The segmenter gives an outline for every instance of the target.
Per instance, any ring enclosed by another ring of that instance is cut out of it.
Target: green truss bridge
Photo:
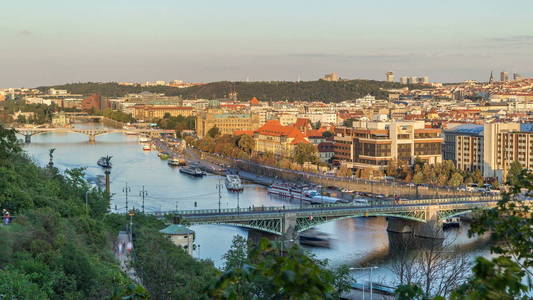
[[[437,230],[445,219],[471,212],[476,209],[485,209],[495,207],[501,196],[480,196],[477,197],[411,200],[398,202],[392,201],[376,201],[369,204],[364,203],[348,204],[336,204],[312,206],[254,207],[250,208],[212,209],[153,212],[157,215],[173,214],[192,224],[221,224],[237,226],[267,232],[272,234],[293,236],[314,226],[336,220],[357,217],[382,216],[388,217],[388,231],[404,233],[411,232],[418,236],[433,238],[441,238],[442,230]]]

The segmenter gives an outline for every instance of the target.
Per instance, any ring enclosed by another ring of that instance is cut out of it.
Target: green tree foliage
[[[318,152],[316,146],[312,144],[308,143],[298,143],[294,148],[292,158],[293,156],[294,161],[302,165],[306,162],[312,163],[316,163],[318,160]]]
[[[284,255],[280,255],[280,248],[274,243],[262,238],[259,244],[251,249],[246,260],[242,267],[232,268],[224,273],[209,290],[208,294],[211,299],[327,299],[338,299],[340,293],[346,289],[348,274],[345,270],[337,273],[324,268],[325,262],[321,262],[305,255],[302,249],[296,246],[289,249]]]
[[[18,153],[22,150],[18,144],[14,129],[8,129],[4,127],[0,124],[0,161],[6,159],[10,156]]]
[[[235,90],[238,94],[239,100],[248,101],[254,96],[260,99],[316,101],[337,102],[358,98],[370,94],[380,98],[387,98],[387,93],[384,89],[395,89],[404,87],[403,84],[369,80],[356,80],[333,82],[320,80],[316,81],[296,82],[275,81],[267,82],[232,82],[226,81],[210,83],[203,85],[180,89],[173,87],[164,86],[142,87],[140,85],[126,86],[115,83],[75,83],[37,88],[44,92],[50,88],[65,89],[72,93],[87,95],[93,93],[97,93],[103,96],[114,97],[124,96],[129,93],[139,93],[143,91],[148,91],[156,93],[163,93],[168,96],[180,96],[188,99],[201,98],[205,99],[224,98],[231,92]],[[412,88],[421,88],[419,85]]]
[[[41,104],[28,104],[21,100],[16,100],[14,101],[5,101],[1,103],[5,110],[8,114],[12,114],[19,111],[24,112],[32,112],[33,116],[28,118],[19,116],[21,118],[17,120],[23,123],[43,124],[51,121],[53,113],[60,111],[60,109],[55,103],[51,105]]]
[[[210,129],[209,129],[207,133],[209,137],[214,138],[220,135],[220,129],[217,127],[215,126]]]
[[[136,226],[134,230],[134,256],[133,265],[136,271],[141,277],[143,283],[154,299],[207,299],[204,292],[215,279],[217,272],[211,261],[202,261],[196,260],[183,250],[175,245],[166,237],[157,231],[165,227],[164,223],[149,217],[137,216],[133,219]]]
[[[135,118],[133,118],[131,114],[128,114],[121,111],[113,110],[109,109],[105,109],[102,111],[102,115],[107,118],[120,122],[125,123],[132,123],[136,121]]]
[[[457,187],[461,185],[463,181],[463,177],[460,173],[456,172],[455,172],[448,181],[448,185],[452,187]]]
[[[248,243],[245,238],[239,235],[235,235],[232,241],[232,245],[228,251],[224,254],[223,258],[225,262],[224,269],[226,271],[233,269],[242,268],[248,261]]]
[[[104,299],[113,296],[117,288],[128,286],[132,283],[120,269],[112,254],[112,237],[117,235],[115,229],[106,222],[107,216],[108,199],[99,190],[89,190],[88,215],[85,209],[85,194],[90,188],[83,178],[83,169],[69,170],[64,177],[54,168],[39,168],[19,150],[12,131],[7,130],[0,126],[1,137],[0,152],[4,157],[0,162],[0,208],[5,208],[15,217],[10,225],[0,227],[0,294],[10,299]]]
[[[324,131],[322,134],[323,137],[328,138],[333,137],[334,134],[330,131]]]
[[[180,115],[175,117],[170,115],[169,113],[166,113],[162,119],[157,120],[158,126],[163,129],[168,129],[175,130],[179,137],[183,130],[191,130],[195,129],[195,117],[191,116],[185,117]]]
[[[533,173],[526,169],[517,170],[509,179],[506,183],[510,185],[510,191],[503,195],[496,208],[479,212],[475,219],[470,231],[470,235],[481,234],[491,232],[496,243],[491,249],[498,257],[491,260],[479,258],[474,268],[474,275],[470,282],[457,292],[457,299],[473,299],[477,297],[489,299],[527,299],[524,293],[533,291],[533,250],[533,219],[530,206],[522,200],[526,197],[531,197],[533,188]],[[521,282],[525,276],[527,284]]]

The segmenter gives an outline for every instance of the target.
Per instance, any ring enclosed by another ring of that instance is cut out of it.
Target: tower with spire
[[[491,70],[489,81],[489,85],[491,83],[493,83],[493,71]]]

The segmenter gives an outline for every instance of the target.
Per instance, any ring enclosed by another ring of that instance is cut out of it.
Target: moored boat
[[[149,142],[149,139],[147,137],[143,136],[139,136],[138,140],[139,140],[140,143],[144,143]]]
[[[158,157],[164,160],[168,159],[169,157],[168,153],[163,152],[159,152],[158,155]]]
[[[197,177],[201,177],[205,175],[205,172],[196,167],[183,167],[179,169],[180,173],[183,173],[192,176]]]
[[[150,145],[146,144],[144,145],[143,146],[143,150],[146,151],[150,151],[151,149]]]
[[[231,191],[241,191],[243,190],[243,186],[240,178],[238,175],[234,175],[231,174],[227,175],[226,176],[225,181],[225,185],[228,190]]]
[[[186,164],[186,163],[185,159],[178,157],[174,157],[168,160],[168,165],[175,166],[185,166]]]

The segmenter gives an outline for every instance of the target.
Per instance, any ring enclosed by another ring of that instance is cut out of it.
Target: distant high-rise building
[[[339,81],[340,78],[338,74],[334,72],[335,73],[327,74],[325,75],[323,79],[323,80],[328,81]]]
[[[400,79],[400,83],[403,84],[408,84],[408,77],[404,76],[403,75]]]
[[[394,82],[394,73],[392,72],[386,72],[386,81],[389,82]]]
[[[513,73],[513,80],[521,80],[522,78],[522,76],[518,73]]]
[[[417,78],[417,82],[420,84],[427,84],[429,83],[429,79],[428,76],[422,76],[424,77],[419,77]]]
[[[504,82],[509,81],[509,76],[508,72],[502,71],[500,74],[500,81]]]
[[[417,84],[417,78],[416,76],[412,76],[407,78],[407,83],[410,84]]]

